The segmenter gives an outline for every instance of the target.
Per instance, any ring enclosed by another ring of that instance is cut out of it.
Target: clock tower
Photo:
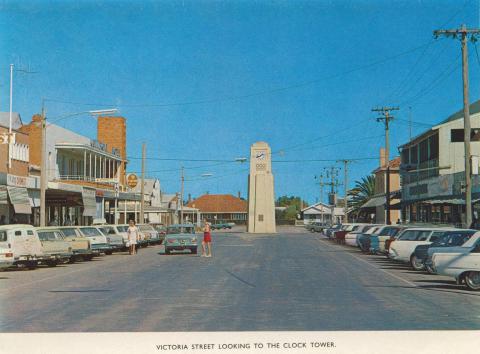
[[[274,184],[271,166],[271,150],[268,144],[264,142],[257,142],[251,146],[250,159],[250,173],[248,179],[248,186],[249,190],[248,199],[248,225],[247,232],[252,233],[276,233],[274,194]]]

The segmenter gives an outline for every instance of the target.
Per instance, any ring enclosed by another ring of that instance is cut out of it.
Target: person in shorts
[[[211,233],[211,229],[210,224],[209,222],[205,220],[204,233],[204,237],[202,243],[202,257],[212,257],[211,240],[212,242]],[[207,252],[208,249],[208,254]]]

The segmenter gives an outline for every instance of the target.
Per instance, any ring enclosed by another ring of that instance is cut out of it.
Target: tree
[[[355,181],[355,186],[352,190],[348,191],[349,200],[349,204],[352,208],[352,212],[356,213],[358,215],[361,207],[372,198],[375,193],[375,178],[373,174],[368,176],[364,177],[359,181]]]
[[[277,198],[276,205],[278,207],[285,207],[286,209],[282,211],[277,213],[277,218],[287,220],[295,220],[297,216],[305,206],[308,204],[299,197],[293,196],[282,196]]]

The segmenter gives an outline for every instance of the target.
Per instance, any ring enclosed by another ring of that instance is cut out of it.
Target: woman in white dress
[[[129,254],[131,255],[136,254],[136,245],[139,238],[139,232],[134,220],[130,220],[129,222],[129,226],[127,230],[127,232],[129,243]]]

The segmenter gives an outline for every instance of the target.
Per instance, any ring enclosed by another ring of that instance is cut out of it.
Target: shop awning
[[[372,208],[383,205],[385,204],[386,200],[385,196],[377,196],[379,197],[374,197],[369,200],[364,204],[363,204],[361,208]]]
[[[83,216],[90,216],[95,217],[97,213],[96,212],[96,193],[95,189],[91,189],[83,188],[82,193],[82,198],[84,210],[83,211]]]
[[[31,207],[40,207],[40,191],[36,190],[28,190],[28,194]]]
[[[447,204],[460,205],[464,205],[465,203],[466,202],[462,199],[457,198],[453,199],[445,199],[427,200],[422,202],[422,203],[429,204]]]
[[[28,192],[26,188],[19,187],[15,187],[7,186],[10,201],[14,208],[16,214],[31,214],[32,212]]]

